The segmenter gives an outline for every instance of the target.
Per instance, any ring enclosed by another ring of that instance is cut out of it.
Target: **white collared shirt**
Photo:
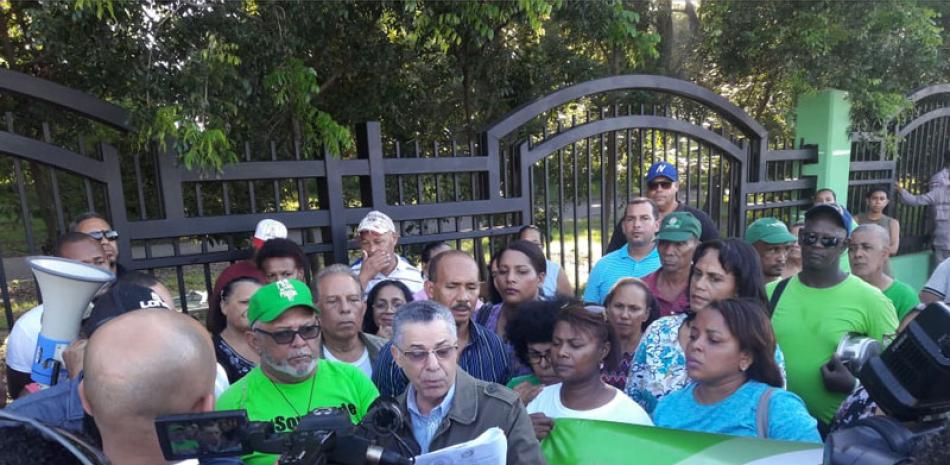
[[[397,255],[397,264],[394,270],[387,275],[379,273],[368,282],[364,291],[364,298],[376,284],[382,281],[389,280],[398,280],[407,286],[413,295],[422,290],[424,280],[419,269],[410,264],[406,259]],[[351,268],[357,274],[361,271],[362,260],[358,260]]]

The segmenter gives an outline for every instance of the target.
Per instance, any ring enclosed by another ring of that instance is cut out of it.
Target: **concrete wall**
[[[891,257],[891,268],[895,278],[906,283],[916,290],[919,291],[927,281],[931,271],[931,252],[921,252],[916,253]]]

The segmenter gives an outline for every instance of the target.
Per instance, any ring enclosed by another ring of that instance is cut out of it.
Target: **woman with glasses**
[[[617,336],[621,355],[620,360],[614,370],[605,369],[602,373],[605,382],[621,390],[625,389],[632,359],[644,331],[660,314],[660,306],[644,282],[636,278],[622,278],[614,285],[606,296],[604,304],[606,317],[614,332]]]
[[[619,361],[620,347],[612,328],[601,314],[588,311],[579,301],[567,301],[558,312],[555,321],[550,357],[556,375],[561,379],[560,383],[546,386],[526,408],[532,417],[538,439],[544,439],[550,432],[555,418],[574,418],[609,421],[632,424],[652,425],[652,421],[644,410],[621,391],[603,381],[601,377],[602,367],[613,368]]]
[[[245,375],[259,362],[259,356],[248,344],[245,334],[250,329],[247,317],[248,304],[251,297],[261,286],[264,278],[260,271],[250,262],[240,261],[226,268],[217,279],[210,299],[206,325],[212,336],[218,363],[225,369],[228,379],[232,384]]]
[[[690,323],[695,316],[706,310],[713,301],[741,297],[756,299],[767,309],[768,305],[759,258],[752,247],[739,239],[716,240],[702,243],[694,253],[689,286],[689,306],[686,313],[660,318],[648,327],[635,352],[627,380],[626,393],[649,412],[653,411],[658,400],[671,392],[681,389],[690,381],[686,368],[685,350],[690,330]],[[776,346],[775,357],[784,379],[784,358]]]
[[[523,304],[518,311],[507,323],[506,332],[515,355],[521,363],[531,368],[531,374],[517,377],[510,380],[507,386],[517,393],[525,405],[531,402],[541,391],[543,387],[558,383],[560,379],[553,370],[551,352],[552,339],[556,314],[565,301],[536,301]]]
[[[495,332],[506,344],[511,362],[511,378],[532,373],[530,367],[519,362],[510,343],[505,332],[506,325],[522,304],[538,300],[541,296],[541,288],[546,273],[546,262],[541,250],[532,242],[517,240],[508,244],[497,256],[492,278],[501,296],[502,302],[490,306],[486,305],[481,308],[476,316],[476,322]]]
[[[783,389],[783,376],[774,359],[776,347],[775,337],[766,309],[761,300],[744,298],[712,301],[703,312],[697,313],[689,325],[688,341],[686,346],[687,372],[692,381],[685,387],[662,398],[658,404],[653,416],[655,424],[662,427],[731,435],[794,441],[821,442],[815,418],[810,416],[801,397]]]
[[[405,304],[414,300],[411,292],[405,284],[397,280],[387,280],[379,283],[371,289],[367,297],[367,314],[363,321],[363,333],[373,334],[387,340],[391,339],[393,318],[397,310]]]

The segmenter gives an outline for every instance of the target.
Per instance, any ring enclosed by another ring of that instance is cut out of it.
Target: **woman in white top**
[[[609,421],[633,424],[653,425],[651,419],[644,410],[618,389],[604,382],[601,377],[601,365],[612,367],[618,363],[620,346],[612,329],[602,314],[586,310],[580,301],[566,301],[557,315],[550,355],[552,367],[563,382],[544,387],[541,393],[526,407],[532,418],[538,440],[545,439],[552,428],[554,418],[574,418]]]

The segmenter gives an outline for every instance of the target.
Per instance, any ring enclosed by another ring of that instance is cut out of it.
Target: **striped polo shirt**
[[[661,265],[657,249],[654,245],[650,253],[641,260],[633,259],[628,253],[629,245],[603,256],[595,265],[589,276],[584,295],[584,302],[603,304],[604,299],[612,287],[619,279],[627,277],[643,277],[657,270]]]

